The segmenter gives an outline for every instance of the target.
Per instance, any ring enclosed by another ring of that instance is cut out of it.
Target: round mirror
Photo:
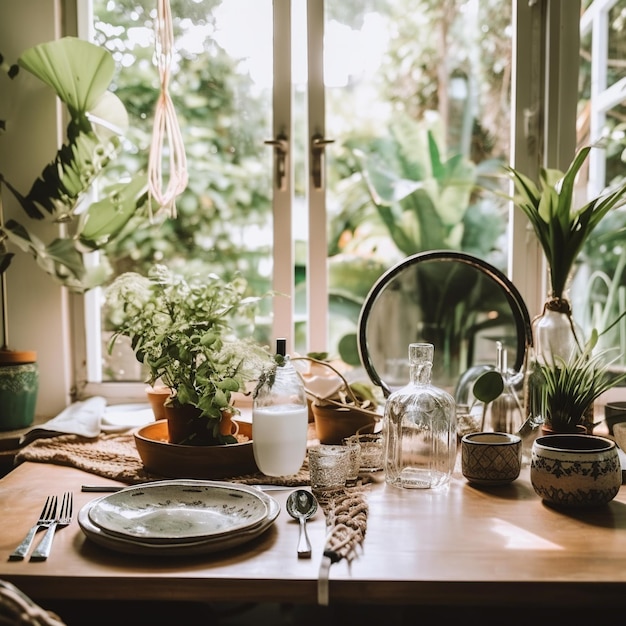
[[[373,286],[363,304],[358,325],[358,346],[360,359],[372,382],[381,387],[385,396],[409,382],[408,345],[414,342],[431,342],[435,347],[432,383],[452,393],[461,376],[472,367],[481,364],[496,365],[497,346],[499,341],[506,352],[508,367],[520,371],[523,365],[527,348],[532,344],[530,319],[525,303],[515,286],[500,270],[472,255],[453,251],[431,251],[410,256],[389,269]]]

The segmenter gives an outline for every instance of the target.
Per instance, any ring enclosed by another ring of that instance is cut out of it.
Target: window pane
[[[509,3],[480,0],[458,0],[446,3],[409,0],[359,2],[326,1],[324,44],[326,103],[326,135],[335,141],[328,148],[328,253],[330,325],[330,352],[358,366],[355,335],[361,303],[380,274],[403,257],[427,250],[448,249],[476,254],[506,272],[508,207],[492,192],[503,163],[509,162],[510,112],[511,8]],[[485,362],[496,363],[495,344],[478,357]]]
[[[623,181],[626,143],[626,99],[623,95],[626,82],[626,0],[617,0],[613,2],[585,2],[582,19],[579,85],[579,105],[578,142],[581,146],[599,142],[605,149],[592,150],[589,162],[589,170],[578,180],[581,205],[587,198],[597,197],[606,188]],[[601,332],[614,322],[626,308],[626,246],[623,239],[626,226],[626,209],[622,207],[609,213],[594,230],[583,250],[571,290],[573,312],[586,338],[594,327]],[[614,365],[620,368],[626,367],[626,320],[621,319],[618,324],[600,338],[600,348],[615,348],[614,356],[620,358]]]
[[[177,217],[148,226],[145,212],[129,225],[123,237],[106,251],[116,274],[131,270],[146,273],[151,264],[161,262],[182,273],[207,274],[213,271],[227,278],[240,271],[249,283],[250,294],[263,294],[271,289],[272,262],[271,149],[263,143],[271,137],[272,57],[272,0],[204,0],[200,2],[172,2],[175,43],[170,90],[181,126],[188,161],[189,186],[176,203]],[[132,116],[128,151],[119,168],[135,171],[146,166],[156,99],[159,91],[158,74],[153,63],[155,6],[153,0],[94,1],[96,41],[113,52],[119,70],[114,87]],[[103,350],[104,365],[103,380],[138,380],[142,377],[133,356],[116,344],[116,352],[110,356]],[[268,341],[271,303],[267,301],[257,329],[259,341]],[[103,309],[103,346],[115,321],[115,310]]]
[[[292,213],[295,248],[296,351],[306,352],[310,302],[329,301],[329,336],[326,351],[357,367],[355,328],[363,299],[379,275],[397,260],[420,251],[444,248],[474,253],[505,271],[508,247],[507,207],[493,191],[501,164],[508,162],[510,127],[511,6],[498,0],[455,0],[444,3],[419,0],[327,0],[324,5],[324,33],[307,30],[306,2],[292,1],[293,112],[291,145],[294,183]],[[177,203],[178,218],[149,227],[143,215],[108,252],[116,274],[133,268],[144,273],[152,263],[161,261],[187,272],[216,272],[225,276],[241,270],[256,295],[271,289],[273,272],[272,215],[273,154],[264,142],[272,137],[272,0],[204,0],[192,3],[172,0],[176,49],[170,89],[183,131],[190,172],[189,188]],[[133,117],[129,156],[121,165],[132,170],[145,166],[159,79],[152,61],[154,5],[151,0],[94,0],[96,40],[114,53],[119,70],[115,88]],[[326,200],[327,265],[307,267],[307,249],[320,243],[309,239],[309,225],[310,175],[309,91],[321,87],[307,83],[307,37],[313,37],[313,49],[323,56],[325,82],[325,136],[334,141],[325,148]],[[141,380],[135,360],[116,353],[110,357],[103,348],[104,380]],[[327,269],[328,293],[308,293],[306,280]],[[258,339],[269,342],[271,331],[270,300],[258,330]],[[103,347],[115,322],[114,311],[105,310]],[[495,347],[481,357],[495,363]]]

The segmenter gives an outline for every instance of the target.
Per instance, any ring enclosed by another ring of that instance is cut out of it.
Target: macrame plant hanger
[[[176,198],[187,188],[188,178],[186,154],[180,128],[173,103],[169,93],[169,86],[173,48],[173,28],[170,4],[169,0],[157,0],[157,19],[155,29],[155,56],[160,78],[160,94],[156,105],[152,138],[149,155],[148,170],[148,188],[149,208],[151,219],[153,214],[152,203],[153,198],[159,206],[158,212],[165,212],[171,219],[176,217]],[[164,178],[163,165],[166,158],[169,163],[168,172]],[[167,177],[167,183],[163,180]]]

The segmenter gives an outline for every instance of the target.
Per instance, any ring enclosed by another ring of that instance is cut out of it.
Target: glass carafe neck
[[[410,383],[417,385],[428,385],[431,381],[431,373],[433,364],[434,348],[433,344],[421,343],[414,343],[409,345],[409,365]]]

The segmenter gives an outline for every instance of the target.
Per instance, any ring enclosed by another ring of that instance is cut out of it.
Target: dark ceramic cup
[[[616,423],[626,422],[626,401],[617,401],[613,402],[610,402],[605,405],[605,421],[610,435],[614,434],[613,428]]]

